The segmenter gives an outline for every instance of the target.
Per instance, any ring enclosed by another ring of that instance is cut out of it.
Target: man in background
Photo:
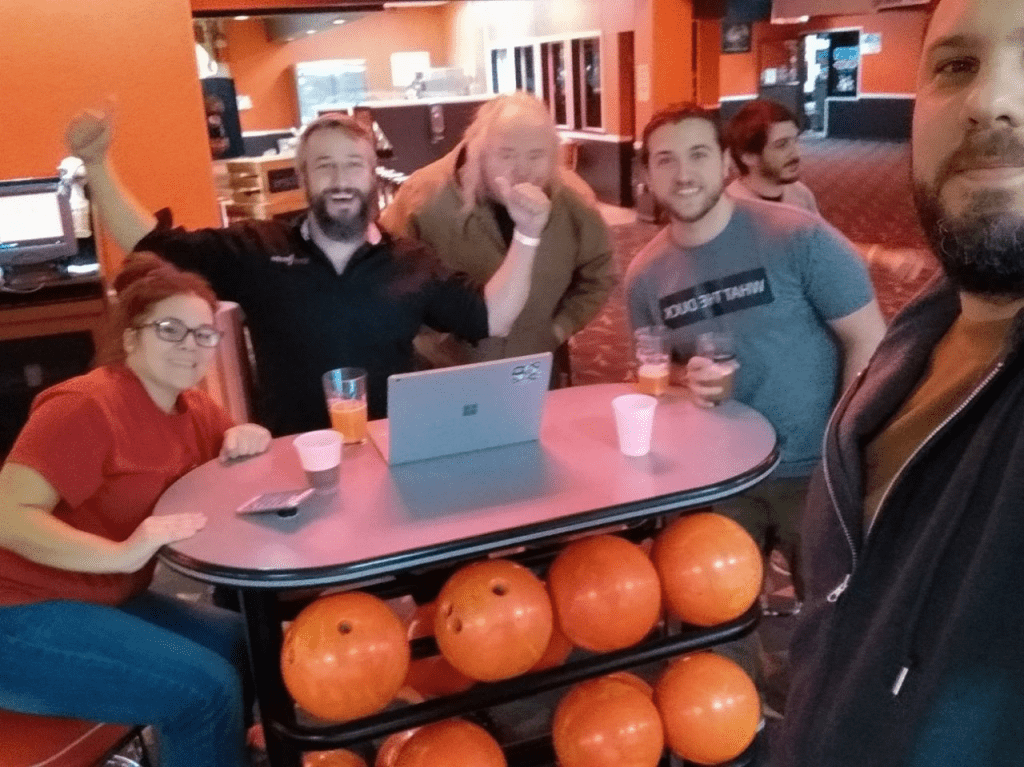
[[[919,68],[912,141],[913,183],[922,224],[944,272],[895,319],[861,381],[840,402],[826,436],[824,462],[811,487],[805,520],[805,604],[792,643],[793,682],[786,718],[773,745],[772,764],[781,767],[922,767],[942,764],[973,767],[1020,765],[1024,740],[1024,607],[1018,598],[1024,537],[1024,94],[1024,0],[939,0],[927,31]]]
[[[554,385],[567,385],[570,375],[567,340],[586,325],[601,309],[615,280],[608,230],[596,208],[593,192],[574,172],[559,165],[559,136],[545,104],[526,92],[498,96],[482,105],[460,144],[447,156],[413,173],[380,217],[381,226],[397,235],[409,236],[428,244],[448,266],[482,282],[491,278],[513,247],[523,244],[536,249],[536,266],[526,305],[506,337],[485,339],[475,344],[437,333],[421,334],[416,347],[432,366],[444,366],[550,351],[556,353],[552,376]],[[505,203],[506,191],[494,183],[498,177],[528,188],[550,202],[550,214],[542,226],[524,227],[513,219]]]
[[[799,139],[800,129],[797,119],[789,109],[772,100],[758,99],[748,103],[729,120],[725,133],[731,158],[740,175],[727,188],[727,192],[736,199],[761,199],[795,206],[814,214],[820,213],[813,192],[800,181],[800,154]]]

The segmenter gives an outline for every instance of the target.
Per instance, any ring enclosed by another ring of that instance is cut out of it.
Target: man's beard
[[[364,236],[369,222],[370,214],[369,196],[373,191],[367,194],[357,189],[349,187],[345,188],[336,187],[324,190],[310,199],[310,208],[318,226],[325,236],[332,240],[343,242],[350,242]],[[339,214],[332,217],[327,208],[327,196],[344,193],[353,194],[360,204],[350,215]]]
[[[1012,192],[1000,189],[983,190],[974,194],[967,209],[956,216],[944,208],[940,197],[942,185],[959,169],[997,158],[1020,162],[1024,149],[1010,134],[990,134],[986,141],[968,141],[944,163],[933,186],[914,181],[914,196],[921,224],[933,250],[951,281],[960,289],[968,293],[1016,300],[1024,297],[1024,211],[1014,209],[1018,197]]]
[[[697,213],[684,215],[680,213],[670,204],[660,201],[668,211],[671,217],[683,223],[691,224],[702,220],[718,203],[724,192],[724,183],[719,183],[718,187],[709,192],[706,200]]]
[[[791,163],[787,163],[781,167],[768,166],[764,168],[767,179],[775,183],[783,185],[793,184],[799,180],[799,161]]]

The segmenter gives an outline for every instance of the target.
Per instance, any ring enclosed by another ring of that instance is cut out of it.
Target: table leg
[[[297,748],[280,737],[273,726],[274,721],[291,726],[295,725],[295,710],[280,673],[280,653],[284,638],[279,617],[277,594],[269,590],[240,589],[239,594],[242,611],[246,622],[249,655],[261,720],[263,724],[270,767],[301,767],[301,752]]]

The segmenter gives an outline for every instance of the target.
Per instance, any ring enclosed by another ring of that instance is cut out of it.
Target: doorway
[[[856,99],[859,94],[860,30],[841,30],[808,34],[802,38],[803,80],[802,84],[805,121],[808,132],[821,136],[828,134],[827,100],[834,98]]]

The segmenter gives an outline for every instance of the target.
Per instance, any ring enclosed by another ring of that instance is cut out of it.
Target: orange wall
[[[636,103],[636,136],[640,134],[652,115],[661,108],[675,102],[691,100],[695,97],[695,79],[693,71],[693,13],[692,0],[636,0],[636,23],[635,46],[637,74]],[[645,100],[642,86],[645,79],[649,81],[649,98]]]
[[[201,94],[196,68],[188,0],[89,0],[85,2],[57,2],[53,0],[4,0],[0,6],[0,26],[4,31],[4,47],[0,57],[0,178],[52,175],[58,162],[66,155],[62,134],[70,116],[112,94],[117,100],[117,121],[113,158],[124,180],[148,208],[171,206],[178,221],[190,227],[218,222]],[[121,260],[108,243],[104,250],[108,271]]]
[[[328,4],[321,0],[191,0],[191,7],[196,14],[217,15],[231,15],[235,13],[276,11],[282,8],[309,10],[321,9]],[[337,6],[345,3],[341,2],[330,4],[335,11]]]
[[[300,124],[292,66],[299,62],[339,58],[367,60],[367,87],[372,91],[393,91],[390,54],[397,51],[424,50],[430,52],[432,66],[447,66],[445,15],[435,7],[390,10],[373,13],[343,25],[289,43],[268,41],[261,21],[254,19],[239,21],[231,19],[224,22],[227,45],[225,60],[230,67],[238,94],[251,97],[253,108],[240,112],[242,128],[247,131],[286,129]]]
[[[757,94],[760,69],[758,46],[763,42],[795,39],[805,34],[845,28],[860,28],[863,33],[880,33],[882,37],[882,53],[862,56],[862,93],[914,93],[916,89],[916,73],[927,16],[927,11],[908,10],[883,12],[869,15],[824,17],[816,18],[803,25],[773,25],[767,22],[757,22],[753,27],[752,50],[750,54],[725,54],[721,56],[721,93],[723,97]]]

